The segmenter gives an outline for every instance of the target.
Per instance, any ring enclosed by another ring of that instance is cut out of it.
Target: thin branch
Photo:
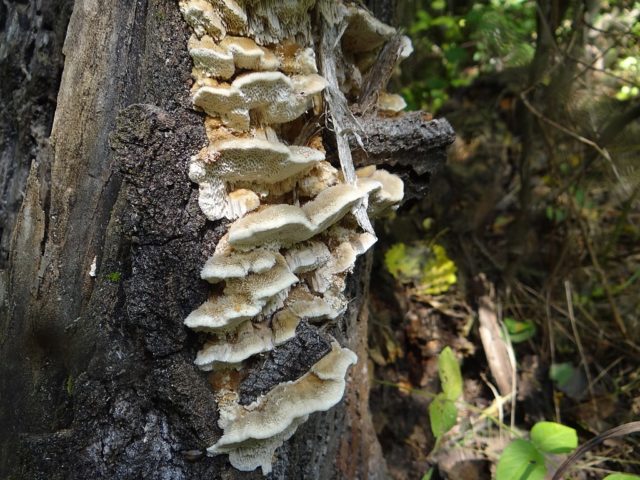
[[[539,111],[531,104],[523,93],[519,96],[526,107],[537,117],[554,127],[563,132],[582,143],[592,148],[608,161],[616,178],[620,181],[621,178],[617,169],[610,155],[607,150],[601,147],[595,142],[582,136],[547,117]]]

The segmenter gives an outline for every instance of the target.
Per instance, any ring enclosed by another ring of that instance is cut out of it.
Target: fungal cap
[[[378,216],[383,214],[389,209],[397,206],[404,196],[404,183],[399,177],[384,170],[375,170],[372,174],[366,177],[360,177],[358,181],[360,183],[370,182],[379,184],[381,187],[372,193],[369,199],[369,211],[372,216]]]
[[[232,84],[234,88],[240,91],[243,97],[245,104],[250,108],[278,101],[287,97],[293,90],[293,85],[289,77],[280,72],[252,72],[241,76],[234,80]]]
[[[259,68],[262,57],[265,55],[264,49],[260,47],[252,40],[248,38],[242,37],[227,36],[221,41],[221,45],[232,52],[235,65],[239,68],[244,69],[255,70]]]
[[[220,331],[228,329],[259,314],[263,304],[249,302],[248,299],[238,296],[224,296],[213,299],[207,301],[194,311],[185,319],[184,324],[188,327],[195,330],[212,331]]]
[[[220,18],[210,3],[204,0],[184,0],[179,3],[181,12],[186,22],[191,26],[198,37],[208,34],[212,37],[217,39],[222,37],[226,34],[226,30]]]
[[[309,96],[317,94],[323,91],[327,85],[327,81],[322,76],[315,74],[301,75],[294,75],[291,79],[295,92],[300,95]]]
[[[218,115],[221,113],[227,113],[231,112],[235,109],[240,108],[242,103],[242,99],[237,89],[232,86],[226,85],[218,86],[203,86],[197,89],[192,99],[193,104],[203,110],[210,115]]]
[[[281,143],[258,138],[241,138],[218,141],[212,147],[215,156],[220,158],[214,163],[214,170],[227,181],[235,181],[265,183],[275,183],[283,180],[311,167],[313,163],[324,160],[324,153],[311,148],[298,146],[288,147]]]
[[[264,207],[249,214],[233,223],[229,229],[229,243],[239,248],[247,248],[268,243],[295,243],[310,238],[314,232],[314,226],[300,208],[292,205],[281,204]]]
[[[236,330],[206,343],[204,347],[199,351],[196,357],[195,364],[201,369],[206,371],[213,370],[217,364],[233,364],[241,362],[253,355],[273,349],[274,343],[273,335],[271,329],[264,325],[255,325],[250,321],[246,321],[238,325]]]
[[[225,295],[236,296],[247,296],[255,301],[266,300],[289,288],[294,284],[298,282],[298,278],[292,274],[281,256],[276,257],[276,264],[270,269],[259,273],[255,273],[242,278],[231,278],[226,281]]]
[[[317,232],[324,230],[344,216],[356,203],[367,195],[367,191],[352,185],[346,184],[338,184],[323,191],[313,200],[304,205],[302,209],[316,227]]]
[[[222,280],[230,278],[242,278],[247,276],[251,273],[262,273],[274,267],[276,263],[277,253],[264,249],[259,249],[246,252],[236,252],[231,250],[228,246],[226,236],[219,243],[215,253],[206,262],[201,272],[201,278],[211,283],[216,283]]]
[[[383,23],[377,19],[369,11],[356,7],[352,6],[348,8],[348,25],[342,37],[342,44],[345,50],[354,53],[368,52],[379,47],[396,33],[395,29]]]
[[[194,66],[206,74],[213,77],[227,79],[231,78],[235,74],[235,69],[232,52],[216,44],[210,36],[205,35],[199,40],[195,35],[190,38],[188,46],[189,52],[194,62]]]
[[[285,431],[296,419],[318,411],[325,411],[337,404],[343,396],[345,385],[345,377],[348,367],[357,362],[357,356],[350,350],[339,346],[336,342],[332,342],[332,351],[311,367],[309,372],[296,381],[278,385],[247,408],[240,407],[237,417],[226,426],[223,436],[208,451],[214,454],[234,447],[239,449],[245,441],[249,446],[252,441],[273,437]]]
[[[290,269],[294,273],[301,273],[310,271],[316,269],[325,263],[331,256],[329,250],[325,244],[321,242],[310,242],[307,244],[298,245],[288,250],[285,255],[285,259]]]
[[[401,111],[405,109],[407,105],[406,102],[402,96],[397,94],[392,94],[385,92],[380,92],[378,97],[377,104],[378,109],[384,112],[396,113]]]

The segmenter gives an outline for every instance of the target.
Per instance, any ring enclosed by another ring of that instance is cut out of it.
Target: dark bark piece
[[[418,175],[436,171],[444,164],[443,160],[446,156],[446,147],[453,143],[455,139],[455,133],[446,119],[431,119],[423,112],[409,112],[398,116],[390,117],[368,117],[360,118],[362,140],[364,149],[360,148],[354,138],[350,139],[354,162],[357,166],[372,165],[402,166],[409,167]]]
[[[370,165],[376,165],[400,176],[405,184],[405,192],[404,203],[416,198],[422,198],[427,194],[432,176],[444,166],[447,156],[447,147],[455,141],[455,132],[446,119],[431,119],[425,112],[417,111],[388,117],[371,115],[358,118],[358,129],[364,150],[353,135],[348,135],[355,167]],[[329,151],[328,156],[332,162],[337,163],[337,151]]]
[[[253,402],[261,395],[265,394],[278,384],[296,380],[309,371],[311,367],[331,350],[331,342],[317,328],[302,321],[296,330],[296,336],[265,355],[264,359],[256,357],[253,363],[258,363],[258,368],[253,368],[242,382],[239,389],[240,404],[247,405]]]

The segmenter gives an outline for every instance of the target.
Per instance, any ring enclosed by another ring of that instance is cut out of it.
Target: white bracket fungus
[[[289,122],[297,118],[309,109],[312,105],[313,97],[322,91],[326,85],[325,80],[317,74],[301,75],[290,77],[281,72],[273,71],[246,73],[239,76],[230,84],[221,84],[217,86],[205,85],[197,88],[193,96],[193,103],[211,116],[220,116],[227,125],[238,130],[248,130],[250,122],[249,112],[254,111],[264,124],[279,124]]]
[[[349,302],[344,294],[346,276],[352,271],[357,258],[373,245],[377,238],[356,225],[369,225],[367,215],[380,215],[394,208],[403,197],[403,183],[397,176],[369,166],[346,178],[326,160],[321,135],[312,135],[305,146],[284,144],[280,138],[295,138],[302,123],[296,120],[312,108],[319,115],[323,107],[321,94],[328,82],[319,74],[309,32],[309,11],[315,0],[286,0],[263,2],[252,0],[180,0],[180,9],[194,33],[187,46],[194,63],[193,105],[206,113],[205,128],[209,144],[190,160],[189,177],[199,185],[199,206],[209,220],[235,219],[201,270],[202,279],[220,286],[212,296],[183,321],[187,327],[208,333],[208,339],[194,361],[201,370],[213,371],[223,379],[216,392],[223,436],[207,450],[210,455],[228,454],[231,465],[246,472],[261,467],[264,474],[270,473],[275,452],[312,413],[332,408],[344,396],[346,370],[357,361],[356,355],[333,340],[331,350],[298,379],[277,385],[249,405],[240,405],[237,383],[231,380],[233,369],[242,369],[247,359],[295,340],[307,323],[329,322],[344,313]],[[338,5],[345,18],[336,15],[343,23],[341,44],[348,57],[345,66],[356,89],[380,48],[396,32],[359,7]],[[378,97],[379,110],[392,115],[406,107],[401,97],[383,92]],[[405,39],[400,57],[410,53],[411,44]],[[339,91],[336,77],[328,75],[333,90]]]
[[[200,37],[207,34],[214,38],[220,38],[226,35],[226,30],[219,15],[211,4],[205,0],[185,0],[180,2],[180,9],[184,19],[192,28],[197,36]]]
[[[250,471],[260,466],[264,474],[270,473],[273,454],[286,438],[290,437],[300,423],[311,413],[328,410],[341,400],[346,385],[345,376],[349,366],[356,363],[358,357],[351,351],[334,342],[330,353],[313,365],[309,372],[296,381],[279,385],[247,407],[237,404],[226,405],[221,410],[219,425],[224,431],[223,436],[207,451],[212,454],[228,453],[233,466],[242,471]],[[254,455],[238,455],[239,452],[244,452],[246,448],[250,448]]]
[[[258,138],[232,138],[215,142],[193,159],[190,165],[189,175],[192,181],[200,184],[199,205],[210,221],[225,217],[232,219],[240,217],[249,211],[256,209],[261,204],[257,194],[245,188],[227,194],[227,185],[242,186],[277,193],[281,193],[291,190],[294,186],[298,176],[308,171],[316,164],[324,159],[324,153],[312,148],[300,146],[287,146],[281,143]]]

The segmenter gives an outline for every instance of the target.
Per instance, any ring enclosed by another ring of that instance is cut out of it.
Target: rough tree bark
[[[0,245],[0,478],[51,479],[117,478],[122,479],[262,478],[258,472],[242,473],[230,468],[226,456],[210,458],[200,454],[220,436],[213,391],[206,378],[192,363],[202,339],[182,326],[185,316],[206,299],[209,286],[199,280],[199,270],[227,227],[227,221],[207,222],[197,206],[197,187],[187,179],[188,160],[205,142],[202,117],[192,110],[189,95],[191,61],[186,50],[189,33],[173,0],[76,0],[71,14],[71,0],[52,2],[32,0],[22,3],[0,3],[0,75],[2,98],[0,169],[2,191]],[[369,258],[362,260],[350,280],[350,309],[330,330],[337,339],[359,354],[359,363],[351,369],[344,402],[326,413],[314,414],[278,452],[271,478],[385,478],[384,462],[369,418],[366,342],[367,316],[363,305],[368,287]],[[441,150],[453,137],[448,125],[439,126],[430,135],[448,140],[420,148],[408,141],[407,152]],[[429,177],[435,163],[427,159],[428,168],[414,168]],[[391,155],[378,140],[380,162]],[[402,169],[413,168],[401,159]]]

